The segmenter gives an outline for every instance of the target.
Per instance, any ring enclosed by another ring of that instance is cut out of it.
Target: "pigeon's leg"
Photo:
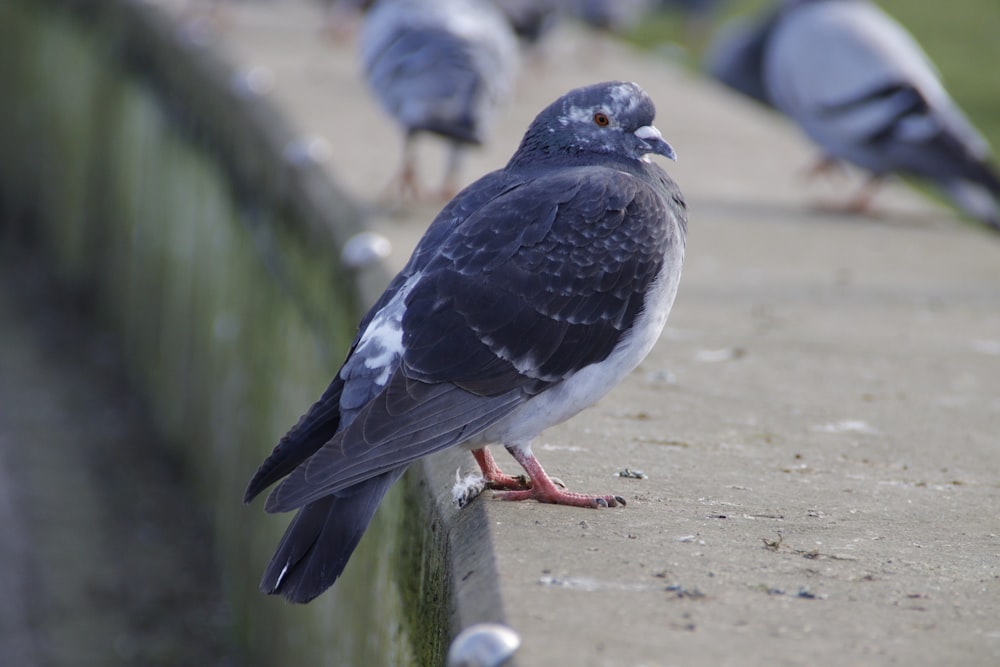
[[[623,506],[627,504],[623,497],[614,495],[597,496],[571,492],[557,486],[553,479],[549,477],[531,451],[529,447],[508,446],[507,449],[523,467],[530,478],[531,488],[524,490],[500,491],[494,494],[496,498],[514,501],[532,499],[539,502],[593,508]]]
[[[459,192],[459,174],[464,155],[464,147],[462,143],[458,142],[452,142],[450,148],[447,161],[444,178],[439,196],[442,201],[449,201]]]
[[[844,165],[837,159],[828,155],[821,155],[813,164],[803,169],[802,176],[804,180],[810,181],[821,175],[828,175],[832,173],[842,177],[845,176]]]
[[[401,166],[398,173],[385,188],[381,198],[399,201],[419,200],[420,196],[420,190],[416,171],[416,158],[414,148],[414,133],[408,132],[404,139]]]
[[[471,451],[481,470],[488,487],[495,490],[524,490],[530,488],[530,480],[524,475],[515,476],[507,475],[500,469],[488,448],[485,447]]]
[[[358,3],[348,3],[335,1],[328,6],[324,13],[322,36],[334,43],[349,43],[354,41],[360,29],[362,13],[359,7],[350,6]]]
[[[871,203],[877,191],[881,188],[883,177],[879,175],[873,175],[864,183],[858,193],[845,205],[845,211],[854,214],[864,214],[869,212],[871,207]]]

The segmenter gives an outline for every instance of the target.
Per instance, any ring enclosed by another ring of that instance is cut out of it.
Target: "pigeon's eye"
[[[594,114],[593,119],[596,124],[601,127],[605,127],[609,125],[610,121],[608,116],[602,112],[598,112]]]

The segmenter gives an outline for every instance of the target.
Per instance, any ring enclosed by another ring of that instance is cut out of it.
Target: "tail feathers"
[[[924,166],[926,175],[942,180],[966,181],[970,184],[976,184],[989,191],[995,198],[1000,199],[1000,176],[990,157],[989,146],[972,127],[953,120],[950,125],[946,125],[930,140],[919,146],[932,166]]]
[[[1000,232],[1000,201],[997,194],[977,183],[956,180],[943,183],[942,186],[955,205],[967,214],[996,230]]]
[[[334,495],[324,497],[301,508],[289,526],[262,578],[260,589],[267,594],[284,596],[290,602],[307,603],[332,586],[342,573],[387,491],[406,469],[402,467],[364,481]]]

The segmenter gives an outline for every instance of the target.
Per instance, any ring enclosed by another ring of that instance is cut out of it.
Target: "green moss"
[[[281,120],[234,107],[226,92],[228,73],[177,48],[170,25],[159,25],[156,10],[141,3],[107,1],[83,13],[57,0],[14,0],[0,4],[0,72],[13,105],[0,105],[0,202],[4,219],[30,217],[34,234],[65,281],[87,292],[123,347],[129,369],[167,440],[189,464],[190,473],[215,515],[217,549],[242,645],[261,664],[374,664],[419,665],[440,663],[446,643],[448,591],[440,536],[426,535],[425,500],[406,482],[390,492],[338,586],[308,606],[291,606],[257,592],[258,579],[290,516],[269,516],[240,502],[246,480],[276,441],[325,388],[354,335],[359,299],[351,276],[337,263],[337,241],[357,229],[359,214],[332,186],[297,186],[275,148],[285,144]]]
[[[426,501],[428,492],[424,487],[425,481],[416,475],[408,474],[401,483],[405,491],[402,525],[399,534],[403,537],[396,567],[401,573],[401,592],[406,624],[414,638],[413,649],[416,665],[432,665],[443,664],[448,646],[449,602],[451,598],[446,535],[440,517],[436,515],[431,504]]]

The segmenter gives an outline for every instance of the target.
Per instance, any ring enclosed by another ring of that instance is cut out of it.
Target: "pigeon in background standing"
[[[467,187],[438,214],[405,266],[362,321],[347,359],[323,395],[282,439],[251,479],[244,498],[246,503],[283,477],[264,504],[267,512],[297,511],[265,572],[260,588],[294,602],[307,602],[332,585],[340,575],[386,492],[414,460],[455,445],[471,449],[488,485],[502,498],[592,507],[624,505],[621,496],[572,493],[556,485],[533,455],[531,443],[540,432],[568,419],[601,398],[645,357],[662,331],[675,297],[685,252],[686,206],[677,186],[649,155],[676,156],[654,125],[653,100],[635,83],[609,82],[569,91],[537,115],[508,164]],[[525,469],[528,479],[502,474],[486,446],[501,443]]]
[[[517,67],[517,41],[507,21],[488,0],[379,0],[365,16],[360,39],[360,54],[366,80],[378,100],[404,129],[403,164],[395,183],[401,196],[420,194],[413,145],[415,136],[422,132],[436,134],[452,144],[441,193],[446,199],[457,193],[460,156],[464,146],[481,144],[494,113],[509,97]]]
[[[945,90],[932,63],[913,38],[903,27],[868,0],[791,0],[784,3],[769,34],[763,54],[763,76],[769,101],[799,124],[808,136],[822,148],[828,159],[843,160],[871,172],[871,179],[849,206],[849,210],[864,211],[882,177],[895,173],[913,175],[939,186],[962,211],[1000,231],[1000,180],[991,162],[988,144],[970,123]]]

